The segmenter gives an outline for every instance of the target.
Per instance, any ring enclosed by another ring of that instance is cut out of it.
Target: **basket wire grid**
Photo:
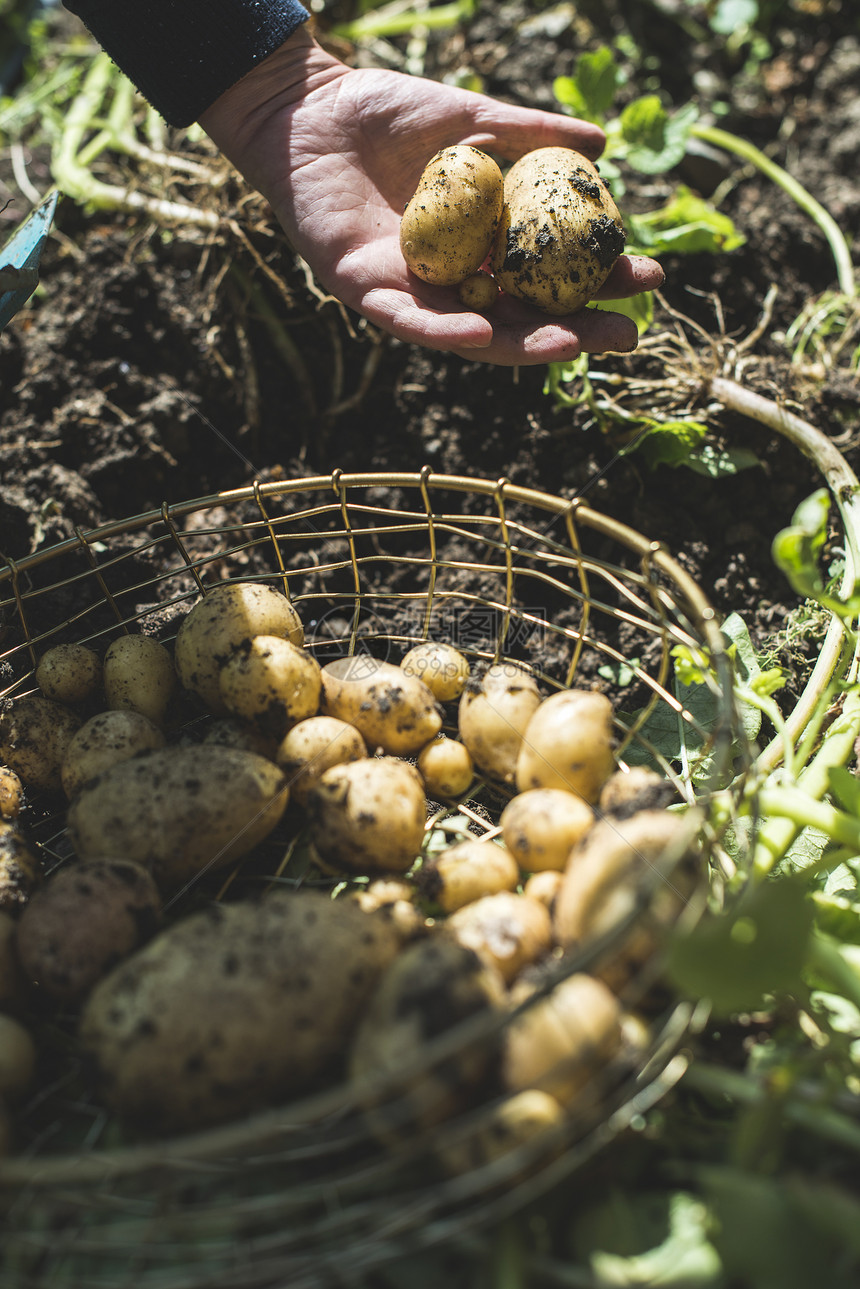
[[[697,584],[661,546],[583,504],[496,480],[440,475],[421,472],[345,474],[255,484],[101,526],[0,568],[0,675],[6,700],[33,692],[36,660],[52,644],[76,639],[102,649],[121,633],[144,631],[170,643],[189,605],[223,579],[267,581],[290,595],[304,623],[307,649],[320,660],[364,651],[396,661],[420,639],[448,639],[475,664],[509,660],[528,667],[546,690],[622,680],[613,696],[619,761],[656,762],[690,805],[703,795],[684,760],[668,760],[648,738],[655,712],[677,723],[690,747],[707,754],[716,783],[730,782],[747,757],[732,696],[730,663],[715,614]],[[565,1177],[658,1099],[684,1070],[680,1050],[695,1008],[659,994],[646,1033],[606,1068],[554,1135],[454,1177],[442,1177],[431,1167],[442,1142],[469,1132],[492,1108],[492,1099],[430,1133],[415,1126],[402,1147],[382,1151],[370,1135],[361,1108],[369,1096],[397,1098],[417,1075],[481,1036],[475,1020],[444,1034],[398,1074],[371,1087],[333,1086],[241,1121],[173,1140],[125,1142],[83,1088],[73,1059],[21,1114],[32,1125],[19,1153],[0,1163],[7,1286],[156,1286],[160,1289],[286,1285],[296,1289],[340,1282],[410,1250],[435,1244],[516,1209]],[[674,693],[672,652],[678,645],[705,657],[714,710],[706,728]],[[458,807],[432,812],[427,828],[459,826],[493,835],[505,795],[486,783]],[[52,869],[72,854],[56,801],[32,799],[29,825]],[[265,845],[262,880],[291,884],[314,879],[293,863],[294,844],[276,831]],[[588,967],[608,945],[564,958],[537,998],[563,976]],[[240,888],[249,866],[244,860],[207,898]],[[646,970],[625,999],[632,1007],[648,997],[653,979]],[[708,895],[707,874],[683,916],[694,921]],[[193,726],[201,717],[190,707],[177,721]],[[483,1022],[484,1038],[502,1022]]]

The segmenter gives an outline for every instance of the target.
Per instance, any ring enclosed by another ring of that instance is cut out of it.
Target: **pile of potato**
[[[184,617],[172,651],[145,635],[123,635],[100,657],[87,645],[60,645],[47,651],[35,673],[39,691],[8,705],[0,718],[0,1104],[14,1106],[38,1080],[39,1052],[28,1019],[48,1006],[70,1018],[100,1097],[130,1128],[171,1134],[206,1127],[349,1077],[376,1137],[389,1143],[445,1123],[477,1103],[490,1108],[469,1133],[439,1140],[439,1157],[453,1171],[485,1163],[554,1129],[599,1096],[606,1073],[629,1058],[635,1028],[622,994],[679,913],[694,877],[698,816],[669,810],[672,787],[653,772],[616,767],[610,702],[600,693],[571,690],[543,696],[528,669],[507,662],[477,668],[447,643],[422,642],[397,665],[359,654],[320,666],[304,645],[301,620],[285,595],[263,583],[226,583],[210,591]],[[308,840],[312,881],[299,889],[267,879],[259,896],[216,900],[205,879],[250,854],[281,824]],[[67,797],[67,832],[76,856],[47,875],[20,822],[22,797],[33,788]],[[508,800],[488,836],[462,830],[443,846],[427,818],[468,798],[484,779]],[[591,949],[594,965],[548,987],[564,958]],[[478,1027],[436,1063],[422,1055],[459,1026]],[[205,719],[194,742],[174,716],[191,697]],[[384,1084],[407,1065],[412,1073],[394,1099]],[[187,889],[210,893],[180,914]],[[630,923],[619,947],[614,933]]]

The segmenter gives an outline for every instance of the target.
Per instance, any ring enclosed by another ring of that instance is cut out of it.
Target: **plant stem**
[[[853,298],[857,292],[853,262],[847,242],[837,223],[825,208],[791,175],[750,142],[719,128],[697,123],[691,128],[691,134],[746,160],[776,183],[813,219],[828,241],[835,261],[840,289],[847,296]]]

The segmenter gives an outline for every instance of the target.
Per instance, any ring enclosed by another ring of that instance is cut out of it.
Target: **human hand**
[[[490,316],[465,311],[453,289],[425,284],[407,270],[399,245],[400,217],[428,160],[440,147],[468,142],[512,161],[534,148],[552,145],[570,146],[595,160],[603,149],[604,135],[598,127],[562,115],[507,105],[485,96],[393,71],[351,69],[322,49],[303,27],[272,55],[220,97],[200,119],[203,128],[252,185],[268,199],[293,245],[328,292],[384,330],[404,341],[499,365],[539,364],[572,359],[582,352],[630,351],[637,346],[637,326],[623,315],[583,308],[566,318],[548,318],[527,304],[502,294]],[[648,258],[621,256],[599,294],[601,300],[617,299],[658,287],[664,279],[660,265]]]

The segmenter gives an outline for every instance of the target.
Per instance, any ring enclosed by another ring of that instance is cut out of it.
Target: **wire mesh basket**
[[[746,755],[732,697],[730,660],[714,612],[696,583],[662,546],[581,503],[497,481],[437,474],[423,472],[347,474],[260,483],[108,524],[0,568],[0,676],[6,701],[34,692],[36,662],[50,645],[75,640],[102,651],[122,633],[143,631],[170,645],[189,606],[224,579],[264,581],[287,592],[304,622],[306,648],[321,662],[362,651],[396,663],[413,644],[429,638],[454,644],[476,666],[502,660],[528,667],[545,693],[569,687],[601,688],[612,697],[618,761],[657,764],[687,806],[736,779]],[[453,1174],[438,1167],[440,1147],[468,1136],[493,1107],[495,1092],[447,1124],[406,1133],[383,1149],[367,1127],[368,1095],[397,1097],[428,1065],[443,1064],[476,1033],[476,1021],[443,1033],[397,1075],[368,1090],[339,1079],[288,1105],[263,1108],[253,1117],[171,1140],[125,1139],[89,1091],[71,1040],[68,1016],[41,1015],[41,1042],[50,1049],[49,1074],[20,1113],[18,1150],[0,1163],[5,1286],[120,1285],[182,1289],[287,1285],[293,1289],[351,1282],[386,1261],[500,1218],[561,1181],[650,1107],[683,1072],[682,1046],[695,1008],[661,989],[657,969],[634,981],[625,1004],[640,1017],[619,1051],[550,1134]],[[246,881],[299,884],[324,880],[299,862],[296,839],[276,830],[256,853],[203,894],[231,899]],[[461,803],[430,808],[427,827],[494,835],[506,797],[499,785],[480,782]],[[32,793],[25,819],[51,870],[73,858],[56,800]],[[706,662],[701,675],[708,703],[690,711],[674,684],[673,655],[679,648]],[[720,876],[721,852],[706,827],[701,837],[704,862],[687,915],[694,919]],[[607,950],[606,941],[584,953],[560,958],[536,995]],[[201,718],[179,701],[176,728]],[[655,731],[679,733],[677,756]],[[487,1036],[504,1022],[496,1017],[481,1023]]]

